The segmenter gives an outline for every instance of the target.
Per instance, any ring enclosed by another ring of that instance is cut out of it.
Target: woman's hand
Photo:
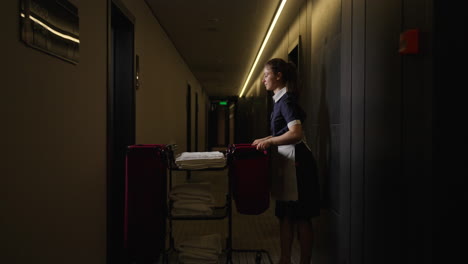
[[[270,138],[263,140],[259,142],[256,144],[255,145],[255,140],[253,146],[257,145],[256,146],[257,150],[265,150],[269,148],[272,144],[272,142]]]
[[[271,138],[273,136],[269,136],[267,137],[254,140],[255,141],[251,144],[254,146],[255,146],[262,142]]]
[[[251,144],[255,146],[257,145],[261,142],[265,140],[266,139],[258,139],[254,140],[255,141]]]

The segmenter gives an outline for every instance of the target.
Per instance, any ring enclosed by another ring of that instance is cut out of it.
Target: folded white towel
[[[211,186],[210,182],[199,182],[197,183],[190,183],[180,184],[172,187],[171,192],[173,194],[182,193],[199,194],[203,194],[210,193],[211,191]]]
[[[211,250],[211,251],[206,250],[194,249],[188,249],[179,252],[179,260],[182,259],[189,259],[189,258],[193,260],[208,260],[217,261],[219,257],[219,254]]]
[[[218,254],[221,254],[222,250],[221,239],[221,235],[219,234],[210,234],[208,235],[204,235],[199,237],[186,240],[177,245],[176,249],[177,249],[182,252],[184,251],[196,249],[199,250],[206,250],[213,251]]]
[[[216,259],[205,259],[195,258],[190,255],[183,253],[181,254],[179,254],[179,256],[178,263],[185,264],[218,264],[219,262],[218,256]]]
[[[177,217],[189,217],[204,216],[208,216],[213,215],[213,210],[211,209],[203,212],[184,209],[172,209],[171,214],[172,216]]]
[[[222,168],[226,166],[226,162],[224,160],[223,162],[215,163],[198,163],[194,164],[184,163],[178,163],[176,164],[178,168],[183,169],[199,170],[204,169],[214,168],[214,169],[218,168]]]
[[[226,163],[221,163],[223,164],[206,164],[194,165],[180,164],[176,166],[181,169],[195,170],[208,169],[217,169],[222,168],[226,166]]]
[[[219,263],[218,260],[214,261],[198,260],[194,259],[196,260],[185,258],[187,259],[179,259],[179,263],[182,264],[217,264]]]
[[[214,204],[215,202],[213,195],[206,193],[208,194],[198,194],[180,193],[174,194],[170,193],[169,196],[170,200],[177,201],[186,201],[201,202],[209,204]]]
[[[180,253],[179,256],[178,263],[185,264],[218,264],[219,262],[219,257],[217,256],[212,256],[215,258],[211,259],[205,258],[200,258],[194,257],[191,255],[187,253]]]
[[[213,158],[209,159],[203,159],[185,160],[176,160],[176,163],[191,164],[199,164],[208,163],[212,164],[223,163],[225,160],[225,158]]]
[[[182,252],[186,254],[192,256],[190,257],[194,258],[215,259],[216,256],[216,258],[221,254],[215,249],[208,249],[192,248],[188,247],[183,249],[179,252]]]
[[[176,157],[175,163],[179,168],[192,169],[215,168],[223,168],[226,164],[226,158],[222,152],[216,151],[209,152],[184,152]]]
[[[202,163],[214,164],[223,163],[225,160],[225,158],[220,158],[216,159],[205,159],[187,160],[178,160],[177,159],[176,164],[182,163],[183,164],[204,164]]]
[[[218,159],[204,159],[190,160],[186,160],[176,161],[176,164],[205,164],[203,163],[212,164],[221,164],[225,162],[225,158],[222,158]]]
[[[184,152],[177,156],[176,158],[176,162],[178,161],[197,160],[204,159],[202,160],[217,159],[225,159],[225,157],[223,153],[218,151],[212,151],[208,152]]]
[[[218,263],[219,256],[222,252],[221,239],[221,234],[211,234],[209,235],[204,235],[199,237],[186,240],[177,245],[176,248],[179,252],[179,262],[186,264],[199,263]]]
[[[181,203],[183,204],[174,204],[174,206],[172,209],[171,214],[174,216],[195,216],[199,215],[206,216],[211,215],[213,214],[213,210],[208,205],[204,204],[197,204],[195,203],[191,204],[185,203]]]
[[[173,202],[173,208],[178,209],[184,209],[196,211],[205,211],[211,207],[215,206],[214,205],[213,203],[204,202],[200,201],[186,200],[179,200]]]

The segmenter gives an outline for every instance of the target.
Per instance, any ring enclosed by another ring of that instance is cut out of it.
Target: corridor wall
[[[1,236],[0,263],[106,263],[106,202],[107,71],[107,29],[108,1],[71,1],[78,7],[80,43],[79,63],[75,65],[29,47],[19,40],[19,0],[1,2],[0,20],[4,27],[0,44],[3,52],[1,78],[0,117],[2,121],[0,165],[2,177],[0,196],[0,230]],[[136,143],[177,143],[180,150],[186,149],[185,126],[185,99],[187,84],[192,86],[192,101],[198,95],[200,108],[199,117],[199,146],[205,146],[205,114],[206,94],[186,65],[144,1],[121,1],[135,18],[135,54],[140,56],[140,87],[136,92]]]
[[[2,121],[0,165],[2,178],[0,197],[0,207],[2,211],[0,219],[0,263],[88,263],[101,264],[106,262],[106,134],[107,66],[107,2],[103,0],[95,1],[76,1],[80,19],[80,52],[79,63],[75,65],[29,47],[20,41],[19,28],[19,0],[1,2],[0,20],[3,25],[1,46],[2,56],[0,115]]]

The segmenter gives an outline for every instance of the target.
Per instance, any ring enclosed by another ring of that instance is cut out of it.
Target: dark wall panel
[[[351,59],[351,76],[349,81],[351,86],[348,93],[350,106],[349,112],[343,111],[346,115],[350,117],[350,136],[349,140],[350,150],[350,225],[350,250],[349,263],[358,264],[364,263],[363,256],[364,208],[364,140],[365,136],[364,131],[365,90],[366,86],[365,82],[366,70],[365,56],[366,46],[365,40],[366,34],[366,12],[365,8],[366,0],[345,1],[350,3],[352,11],[346,10],[352,14],[351,21],[347,20],[342,23],[351,26],[351,45],[348,41],[343,45],[350,45],[350,49],[346,49],[349,53],[345,54]],[[347,90],[348,84],[344,82],[343,89]]]
[[[302,100],[308,115],[307,121],[305,125],[307,138],[317,158],[321,185],[322,198],[325,206],[333,208],[336,212],[340,213],[340,200],[339,167],[331,167],[331,162],[339,160],[339,142],[331,140],[338,139],[340,119],[340,79],[341,17],[341,5],[339,0],[328,1],[320,0],[312,0],[311,5],[311,40],[310,44],[311,56],[310,78],[307,82],[311,84],[305,91]]]
[[[307,45],[310,49],[310,65],[307,69],[307,85],[302,96],[303,104],[308,116],[305,126],[307,139],[313,151],[318,163],[322,203],[323,207],[327,209],[323,211],[328,222],[329,259],[330,263],[342,263],[346,260],[349,253],[349,193],[349,175],[343,172],[341,166],[342,153],[341,138],[342,132],[341,79],[342,21],[341,23],[342,7],[342,0],[309,0],[308,8],[310,31],[310,41]]]
[[[432,146],[432,73],[431,36],[433,19],[432,14],[432,0],[382,1],[342,0],[341,92],[340,175],[339,186],[350,186],[349,231],[345,227],[349,224],[332,217],[330,224],[338,234],[331,239],[349,238],[349,254],[335,259],[330,263],[430,263],[431,235],[430,210]],[[421,53],[416,55],[402,55],[398,53],[400,32],[413,28],[420,28]],[[338,242],[330,245],[337,253],[346,254],[346,250],[341,250]],[[341,200],[343,214],[347,213],[346,200]],[[340,188],[345,194],[347,188]]]
[[[402,17],[401,12],[401,1],[366,1],[366,47],[365,62],[366,66],[365,89],[364,160],[365,164],[364,173],[365,204],[364,221],[365,225],[364,234],[364,263],[401,263],[402,258],[399,244],[402,234],[401,216],[402,192],[402,182],[401,153],[402,149],[401,134],[402,100],[401,81],[401,60],[398,51]]]
[[[431,224],[433,220],[431,202],[432,164],[432,114],[433,84],[431,76],[433,76],[432,31],[433,18],[432,11],[432,1],[422,0],[403,1],[403,23],[402,30],[415,29],[420,31],[420,54],[402,55],[403,84],[402,89],[402,105],[404,113],[402,120],[402,164],[404,184],[402,187],[406,202],[402,206],[403,226],[402,249],[408,263],[431,263],[432,256],[431,252],[432,241],[431,237],[432,231]]]

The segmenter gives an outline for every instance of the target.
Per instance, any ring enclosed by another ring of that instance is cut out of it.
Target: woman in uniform
[[[291,248],[294,237],[294,229],[297,228],[301,252],[300,264],[309,264],[311,259],[313,236],[313,229],[311,218],[318,216],[320,212],[319,201],[319,187],[315,160],[304,139],[302,124],[305,118],[305,113],[299,106],[297,100],[297,75],[295,66],[278,58],[270,59],[265,65],[263,81],[267,91],[273,91],[274,104],[270,123],[272,136],[254,140],[253,144],[260,150],[271,149],[272,153],[273,164],[271,193],[276,202],[275,215],[279,218],[280,228],[280,237],[281,251],[280,264],[291,264]]]

